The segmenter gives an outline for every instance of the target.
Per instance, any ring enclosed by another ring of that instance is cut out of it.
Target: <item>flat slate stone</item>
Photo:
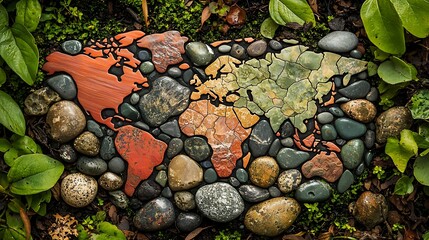
[[[365,98],[366,96],[369,92],[371,88],[371,85],[366,81],[361,80],[353,83],[344,88],[338,90],[339,93],[346,97],[350,99],[354,99]]]
[[[135,107],[128,103],[123,103],[120,107],[119,111],[125,118],[130,119],[134,121],[136,121],[140,119],[140,113]]]
[[[297,189],[295,193],[295,198],[300,202],[321,202],[326,200],[330,197],[331,193],[331,189],[329,185],[326,183],[319,180],[311,180],[309,181],[301,184]]]
[[[300,165],[309,159],[310,157],[309,153],[302,151],[297,150],[290,148],[282,148],[278,153],[276,158],[279,165],[282,169],[289,169],[298,167]]]
[[[334,126],[330,124],[325,124],[327,125],[323,125],[321,129],[322,139],[328,141],[335,140],[337,137],[337,132]]]
[[[138,211],[134,217],[133,222],[136,227],[140,230],[145,231],[156,231],[164,229],[169,227],[174,224],[175,220],[175,216],[174,207],[171,201],[162,197],[160,197],[150,201],[146,204]]]
[[[352,185],[354,181],[354,177],[352,173],[349,170],[345,170],[341,176],[338,182],[337,188],[339,193],[342,193],[349,189],[351,185]]]
[[[213,183],[217,181],[218,179],[218,177],[215,170],[212,168],[207,168],[209,169],[205,170],[204,175],[204,181],[207,183]]]
[[[60,75],[55,76],[48,79],[47,82],[48,86],[58,93],[60,97],[66,100],[71,100],[75,98],[77,93],[77,91],[75,83],[73,79],[68,75],[64,74],[60,74]]]
[[[277,138],[276,138],[271,145],[269,149],[268,154],[273,157],[275,157],[282,146],[281,141]]]
[[[202,218],[199,214],[191,212],[183,212],[179,214],[176,220],[176,227],[182,232],[190,232],[192,231],[201,225],[202,222]]]
[[[367,129],[365,125],[356,121],[346,118],[338,118],[335,122],[335,127],[340,137],[346,140],[350,140],[351,139],[360,137],[364,135]]]
[[[105,160],[109,160],[113,158],[114,157],[116,152],[114,142],[112,138],[113,137],[107,136],[103,138],[103,139],[101,142],[100,153],[100,157]]]
[[[275,136],[272,130],[271,126],[268,121],[264,120],[262,120],[254,126],[251,133],[249,140],[249,145],[252,156],[257,157],[265,155],[268,151],[275,137]]]
[[[174,137],[179,138],[181,135],[181,133],[179,125],[176,119],[169,121],[165,123],[160,126],[160,130],[165,133],[172,137]]]
[[[252,185],[242,185],[238,190],[243,199],[248,202],[254,203],[263,201],[269,198],[270,196],[269,190]]]
[[[166,151],[167,156],[168,158],[172,158],[178,154],[182,151],[184,145],[183,141],[179,138],[172,138],[168,144],[168,147]]]
[[[226,183],[221,182],[217,182],[212,184],[206,185],[198,189],[195,196],[196,203],[198,208],[204,216],[216,222],[227,222],[232,220],[238,217],[244,210],[244,204],[243,200],[240,195],[235,188],[230,185]]]

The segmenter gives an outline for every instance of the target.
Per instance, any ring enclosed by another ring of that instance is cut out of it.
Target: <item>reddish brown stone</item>
[[[330,155],[327,155],[327,152],[322,151],[321,153],[315,156],[309,161],[303,164],[302,169],[301,168],[303,175],[307,178],[311,178],[317,176],[324,178],[327,182],[334,182],[342,175],[343,171],[343,165],[342,163],[334,152],[331,152]]]
[[[184,43],[189,39],[186,37],[182,37],[179,32],[175,31],[170,31],[160,34],[154,34],[146,36],[139,40],[137,44],[140,47],[150,49],[152,53],[152,61],[155,66],[156,70],[161,73],[164,73],[169,65],[177,64],[183,61],[181,54],[185,54]]]
[[[140,181],[148,178],[152,173],[154,167],[162,163],[167,144],[154,138],[151,134],[147,132],[129,125],[119,128],[118,134],[115,139],[115,145],[118,152],[124,160],[128,162],[128,169],[127,180],[125,184],[125,192],[128,196],[132,196]]]
[[[43,70],[47,71],[49,75],[59,72],[67,72],[74,79],[77,86],[78,92],[77,98],[84,109],[98,122],[104,124],[113,130],[114,126],[111,120],[114,117],[103,118],[101,114],[102,110],[107,109],[114,109],[118,114],[118,107],[123,101],[124,97],[135,91],[139,90],[138,84],[148,87],[147,79],[138,71],[133,71],[140,63],[129,50],[124,47],[135,41],[145,33],[138,31],[117,35],[115,38],[122,43],[121,48],[112,49],[108,49],[102,43],[96,42],[102,49],[94,49],[95,44],[84,49],[85,54],[80,54],[73,56],[57,52],[52,53],[47,57],[47,61],[43,67]],[[113,66],[119,66],[123,69],[123,74],[119,77],[109,73],[109,69]],[[119,64],[122,60],[123,64]]]
[[[213,105],[207,100],[199,100],[191,103],[189,107],[179,118],[179,124],[182,131],[188,136],[201,135],[206,136],[213,151],[212,159],[211,160],[217,173],[221,177],[227,177],[231,175],[232,171],[235,167],[237,160],[242,157],[241,143],[249,136],[251,129],[245,129],[240,123],[239,119],[246,120],[246,126],[253,126],[260,118],[253,115],[247,109],[236,111],[238,108],[222,105],[217,107]]]

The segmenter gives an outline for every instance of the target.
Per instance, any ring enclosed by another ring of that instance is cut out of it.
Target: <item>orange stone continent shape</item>
[[[115,145],[116,149],[123,159],[128,162],[128,171],[127,180],[125,184],[125,192],[128,196],[132,196],[140,181],[147,179],[152,173],[154,167],[162,163],[167,146],[167,144],[154,138],[150,133],[130,125],[128,125],[120,128],[115,139]]]
[[[219,177],[229,177],[236,165],[237,160],[242,157],[243,154],[241,146],[244,140],[250,135],[251,131],[250,127],[257,123],[259,117],[250,113],[250,111],[244,108],[237,108],[223,105],[215,106],[208,100],[200,100],[191,103],[186,111],[182,113],[179,119],[179,124],[183,133],[189,136],[201,135],[207,137],[209,144],[213,151],[211,161]],[[247,126],[246,130],[243,126]]]

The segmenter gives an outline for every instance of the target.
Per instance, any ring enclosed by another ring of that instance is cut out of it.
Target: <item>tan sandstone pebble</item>
[[[357,100],[352,100],[348,102],[341,105],[341,109],[350,117],[355,120],[360,122],[367,123],[371,122],[375,118],[377,111],[377,110],[374,104],[367,100],[363,99],[355,99]]]
[[[387,218],[388,208],[387,202],[384,196],[380,194],[376,194],[369,191],[365,191],[367,192],[362,193],[354,205],[351,206],[352,213],[357,220],[364,225],[369,229],[371,229],[377,225],[381,223]]]
[[[376,141],[381,144],[385,143],[388,137],[394,136],[398,136],[403,129],[407,129],[411,127],[413,119],[410,110],[405,107],[400,106],[391,108],[384,112],[380,114],[376,120]]]
[[[115,174],[111,172],[106,172],[102,175],[101,175],[98,181],[99,185],[104,189],[108,191],[118,190],[123,184],[124,183],[122,178],[116,174]]]
[[[63,101],[58,102],[51,106],[47,114],[46,122],[49,127],[48,132],[51,138],[61,143],[67,142],[73,139],[79,135],[84,129],[86,125],[86,120],[84,115],[82,111],[74,102],[68,101],[63,100]]]
[[[74,141],[74,147],[78,152],[88,156],[95,156],[99,153],[100,149],[100,142],[98,138],[92,133],[88,131],[85,131],[77,137]]]
[[[181,191],[190,189],[199,185],[203,180],[203,171],[200,165],[189,157],[185,155],[178,155],[173,158],[169,164],[168,169],[168,177],[169,185],[172,191]]]
[[[296,189],[300,184],[302,180],[302,176],[299,170],[295,169],[291,169],[284,171],[279,175],[278,180],[278,186],[280,191],[284,193],[288,193]]]
[[[195,198],[193,194],[190,192],[186,191],[182,191],[180,192],[176,192],[174,195],[174,202],[179,209],[184,211],[188,211],[194,209],[196,206]]]
[[[249,177],[252,183],[258,186],[263,188],[267,188],[274,184],[277,179],[279,172],[279,167],[275,159],[271,157],[267,156],[263,156],[256,159],[252,162],[249,168]]]
[[[80,207],[84,207],[90,204],[95,198],[97,194],[98,189],[98,185],[96,180],[92,177],[85,175],[81,173],[73,173],[68,175],[62,180],[61,187],[61,197],[68,205],[79,208]]]
[[[301,210],[299,203],[295,199],[286,197],[276,197],[278,198],[273,198],[260,203],[253,206],[249,209],[245,216],[244,223],[247,229],[248,229],[256,234],[266,236],[272,237],[276,236],[280,234],[287,229],[292,225],[299,214]]]

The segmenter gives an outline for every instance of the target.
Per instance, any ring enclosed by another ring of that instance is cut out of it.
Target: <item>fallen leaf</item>
[[[404,240],[415,240],[419,239],[418,235],[413,231],[409,229],[406,229],[405,232],[404,236]]]
[[[315,14],[319,15],[318,9],[318,5],[317,0],[308,0],[308,2],[310,6],[310,7]]]
[[[26,240],[29,240],[31,237],[31,225],[30,220],[26,212],[22,207],[19,211],[21,219],[24,225],[24,227],[26,234]]]
[[[201,227],[197,228],[191,232],[186,236],[185,240],[192,240],[196,237],[204,230],[212,227],[213,226],[209,226],[207,227],[203,227],[205,228]]]
[[[146,27],[149,27],[148,14],[148,9],[147,0],[142,0],[142,10]]]
[[[211,12],[209,6],[206,6],[203,10],[201,16],[201,24],[199,30],[201,29],[204,23],[208,20],[211,15]]]
[[[230,10],[228,13],[226,17],[226,21],[229,22],[227,23],[233,26],[243,25],[246,21],[246,11],[238,6],[236,5],[232,6],[231,6]]]

